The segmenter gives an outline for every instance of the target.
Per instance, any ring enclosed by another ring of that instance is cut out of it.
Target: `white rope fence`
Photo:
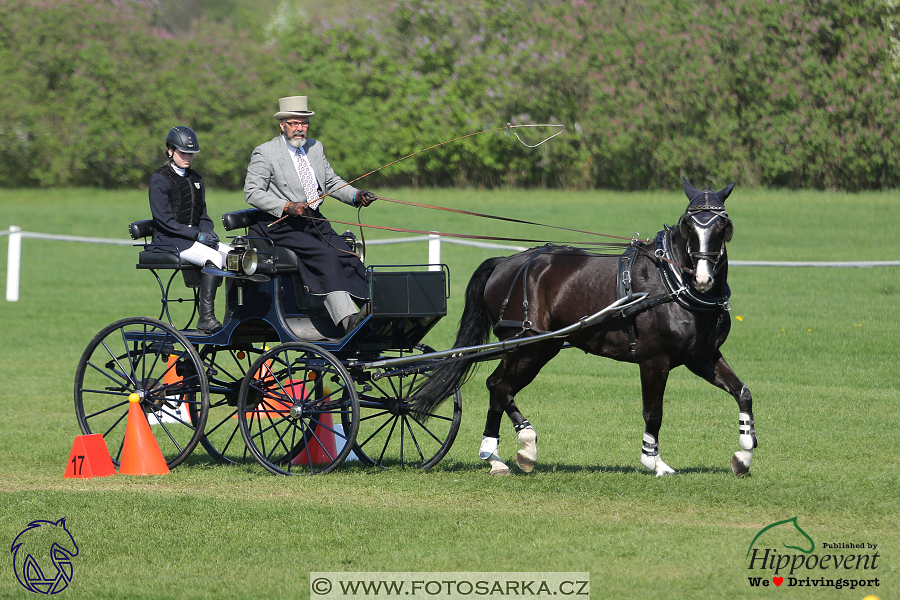
[[[8,230],[0,232],[0,237],[9,236],[8,247],[6,296],[7,302],[17,302],[19,298],[21,258],[21,239],[26,238],[81,243],[88,243],[127,246],[134,246],[137,242],[130,240],[99,238],[51,234],[22,231],[19,226],[10,226]],[[406,243],[428,242],[428,262],[430,270],[440,270],[441,242],[486,249],[497,249],[509,252],[519,252],[528,248],[453,238],[443,238],[437,234],[426,235],[401,238],[367,240],[365,245],[370,246]],[[900,266],[900,261],[850,261],[846,262],[772,261],[745,261],[729,260],[729,266],[795,267],[862,268],[893,266]]]
[[[19,301],[21,258],[21,239],[26,238],[69,242],[132,246],[140,243],[133,240],[99,238],[28,232],[17,226],[10,226],[8,230],[0,231],[0,237],[9,236],[8,249],[6,299],[9,303]],[[428,262],[430,270],[440,270],[441,254],[441,242],[488,249],[498,249],[511,252],[518,252],[528,248],[449,238],[443,238],[436,234],[388,239],[366,240],[366,245],[371,246],[404,243],[427,242],[429,247]]]

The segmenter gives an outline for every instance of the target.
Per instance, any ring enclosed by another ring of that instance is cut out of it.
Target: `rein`
[[[543,227],[596,236],[599,236],[623,240],[632,240],[633,238],[593,232],[534,222],[473,212],[459,209],[455,209],[424,204],[381,197],[378,197],[378,199],[394,203],[410,206],[430,209],[461,214],[483,218],[493,219],[502,221]]]
[[[511,131],[519,142],[529,148],[534,148],[539,146],[564,132],[564,126],[559,124],[522,124],[514,125],[507,123],[505,127],[501,127],[475,132],[450,139],[411,153],[386,164],[345,183],[331,191],[323,194],[314,200],[307,202],[307,204],[320,200],[333,193],[381,170],[407,159],[435,148],[454,142],[483,134],[505,130],[508,135]],[[560,130],[534,145],[530,145],[524,142],[514,130],[520,128],[547,128],[545,127],[558,128]],[[286,215],[266,226],[270,228],[288,217],[290,215]]]
[[[534,243],[541,245],[548,243],[547,241],[527,238],[516,238],[492,236],[485,236],[444,232],[418,230],[366,224],[355,222],[350,222],[304,215],[302,216],[314,221],[324,221],[353,226],[396,232],[429,235],[438,235],[442,237],[497,241],[520,242]],[[585,245],[615,248],[628,247],[630,243],[602,242],[585,242],[554,242],[555,244],[568,246]],[[632,238],[617,238],[630,240]]]

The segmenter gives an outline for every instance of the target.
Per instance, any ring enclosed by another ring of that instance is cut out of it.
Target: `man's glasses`
[[[285,124],[289,127],[293,129],[299,128],[302,126],[306,126],[310,125],[308,120],[306,121],[285,121]]]

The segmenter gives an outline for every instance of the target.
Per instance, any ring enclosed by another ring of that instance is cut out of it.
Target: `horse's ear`
[[[730,242],[733,236],[734,229],[733,224],[730,220],[725,228],[724,235],[724,242],[726,243]]]
[[[689,200],[693,200],[700,192],[683,176],[683,188],[685,193]]]
[[[717,193],[719,199],[723,204],[732,191],[735,185],[735,182],[733,182],[722,190]]]

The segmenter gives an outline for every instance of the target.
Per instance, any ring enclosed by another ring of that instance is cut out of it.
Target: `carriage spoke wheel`
[[[426,469],[438,463],[449,450],[459,430],[462,408],[462,397],[458,390],[452,395],[452,401],[446,401],[425,419],[413,413],[410,406],[410,395],[430,374],[434,366],[412,364],[402,367],[377,379],[369,379],[360,385],[358,392],[361,410],[360,425],[353,452],[364,463],[370,466],[411,466]],[[431,347],[419,343],[413,353],[418,354],[433,352]],[[386,357],[402,356],[410,353],[395,353]]]
[[[241,385],[238,407],[238,419],[244,441],[255,459],[270,472],[283,475],[328,473],[341,464],[351,451],[359,424],[360,410],[354,382],[341,362],[328,352],[310,343],[290,342],[263,353],[256,360]]]
[[[233,464],[254,463],[255,459],[250,453],[241,436],[238,415],[238,400],[241,384],[250,371],[253,362],[263,353],[263,349],[248,344],[240,346],[224,348],[220,346],[206,345],[200,348],[199,355],[205,367],[210,390],[209,414],[200,443],[210,456],[221,464]],[[195,405],[191,404],[189,408],[195,411]]]
[[[155,319],[144,317],[131,317],[114,322],[99,332],[87,346],[78,364],[75,381],[74,396],[77,420],[83,434],[102,434],[115,465],[119,465],[127,427],[129,398],[133,392],[141,396],[140,404],[167,465],[172,468],[181,463],[193,450],[201,438],[209,410],[209,391],[207,379],[198,354],[189,341],[172,326]]]

